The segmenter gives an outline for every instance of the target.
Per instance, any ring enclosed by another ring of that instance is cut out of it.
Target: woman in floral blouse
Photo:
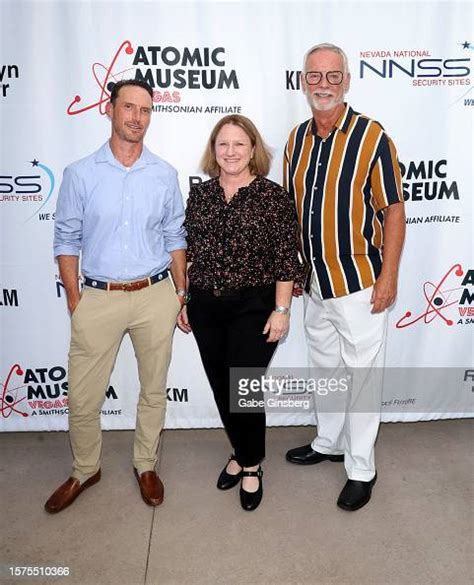
[[[217,487],[226,491],[241,482],[240,497],[242,508],[253,511],[259,504],[263,495],[261,462],[265,455],[265,415],[262,391],[250,392],[244,407],[239,399],[239,378],[261,379],[272,357],[279,341],[288,331],[293,282],[300,274],[297,247],[297,226],[293,207],[285,190],[265,177],[270,169],[271,156],[254,124],[242,115],[230,115],[220,120],[211,133],[202,162],[202,168],[212,179],[191,188],[187,205],[185,225],[188,233],[188,255],[189,301],[178,317],[178,326],[185,332],[193,331],[220,415],[234,452],[218,478]],[[234,370],[234,381],[231,376],[232,368],[245,368],[249,370]]]

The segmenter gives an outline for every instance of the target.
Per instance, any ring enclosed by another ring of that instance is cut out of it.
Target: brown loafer
[[[162,503],[164,495],[164,488],[163,484],[155,471],[151,470],[139,474],[137,470],[134,467],[134,473],[139,485],[142,498],[147,505],[153,506],[157,506]]]
[[[82,484],[80,483],[78,479],[71,477],[58,488],[47,501],[44,507],[47,512],[53,514],[61,511],[73,503],[76,498],[87,488],[97,483],[101,478],[101,470],[99,469],[96,473]]]

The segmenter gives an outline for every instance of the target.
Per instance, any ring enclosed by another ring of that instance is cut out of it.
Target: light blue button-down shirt
[[[144,147],[140,157],[129,170],[116,160],[108,142],[95,153],[66,167],[59,192],[55,220],[54,255],[82,255],[81,268],[83,275],[93,279],[108,281],[124,281],[141,279],[150,276],[167,268],[172,260],[169,252],[186,247],[183,203],[175,169],[170,165]]]

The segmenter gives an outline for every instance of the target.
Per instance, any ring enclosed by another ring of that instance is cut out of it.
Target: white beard
[[[306,90],[305,94],[307,101],[311,109],[314,109],[318,111],[328,111],[334,109],[338,105],[344,102],[345,93],[338,99],[334,97],[328,102],[323,104],[320,103],[318,98],[311,93],[311,91]]]

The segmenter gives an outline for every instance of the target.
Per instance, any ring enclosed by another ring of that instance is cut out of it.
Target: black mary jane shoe
[[[242,477],[259,477],[259,485],[258,489],[254,492],[248,492],[241,487],[240,490],[240,500],[242,508],[247,511],[252,511],[256,509],[259,505],[262,499],[263,493],[263,482],[262,480],[263,472],[260,466],[257,471],[242,471]]]
[[[239,483],[242,476],[242,470],[236,474],[230,474],[226,472],[228,463],[232,460],[236,461],[235,456],[231,455],[229,458],[228,462],[224,468],[221,472],[217,481],[217,488],[221,490],[226,490],[230,489],[234,487]]]

